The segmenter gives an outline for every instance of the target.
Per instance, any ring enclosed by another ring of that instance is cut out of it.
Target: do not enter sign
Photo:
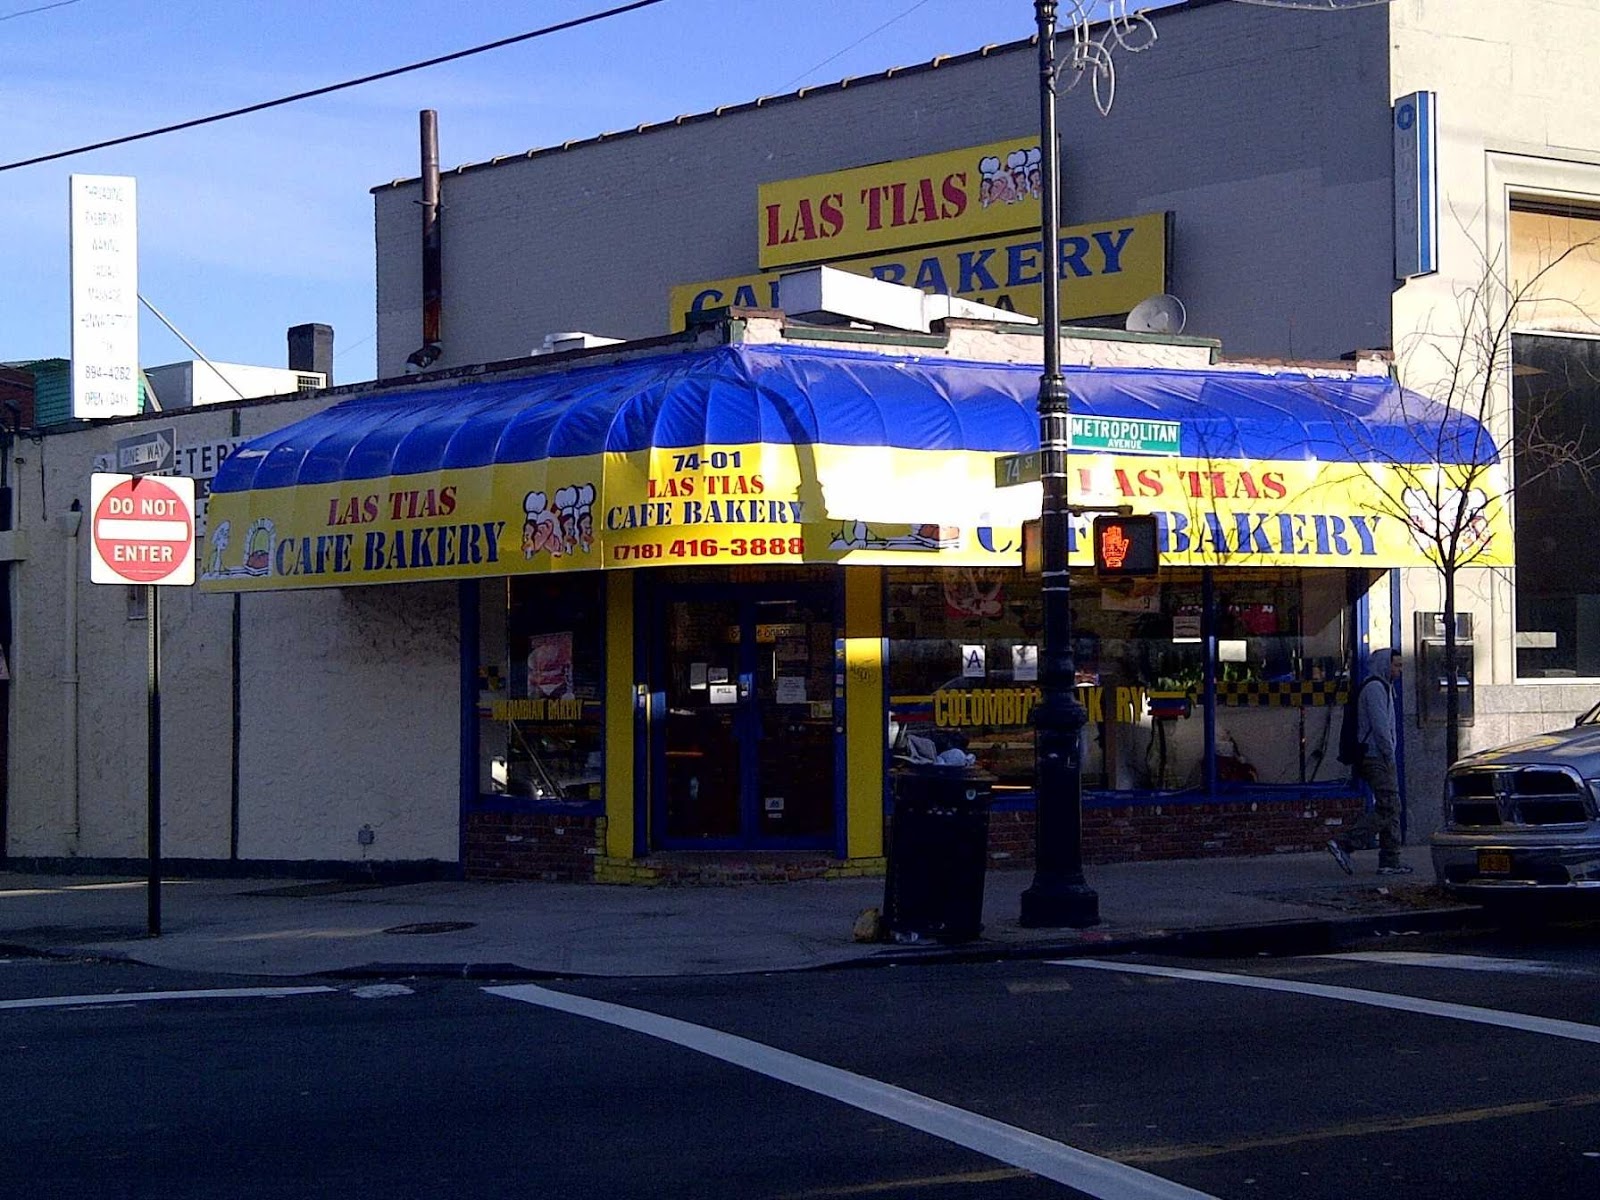
[[[134,476],[98,473],[91,476],[91,582],[101,584],[191,585],[195,578],[194,527],[194,480],[183,477]]]

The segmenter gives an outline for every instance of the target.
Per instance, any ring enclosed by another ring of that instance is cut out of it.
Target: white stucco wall
[[[458,860],[459,628],[455,587],[437,585],[246,596],[241,599],[238,855],[245,860]],[[27,558],[13,567],[14,635],[11,694],[8,853],[17,857],[137,858],[145,854],[147,622],[129,619],[129,589],[88,583],[90,517],[73,546],[78,589],[77,780],[79,827],[73,830],[72,685],[66,678],[66,539],[57,522],[75,497],[86,506],[93,458],[143,428],[176,427],[179,444],[261,434],[328,405],[320,398],[158,415],[19,441],[14,463],[18,527],[27,543]],[[163,856],[224,860],[230,856],[233,758],[233,597],[165,587],[161,596],[163,652]],[[375,832],[371,846],[360,846],[356,834],[366,824]]]
[[[1551,0],[1396,0],[1390,6],[1392,95],[1424,89],[1438,93],[1441,270],[1434,276],[1410,281],[1396,292],[1393,305],[1398,364],[1406,385],[1440,395],[1442,356],[1461,344],[1460,300],[1480,287],[1486,270],[1507,278],[1509,205],[1512,193],[1600,202],[1600,84],[1593,68],[1593,48],[1600,43],[1600,6]],[[1463,571],[1459,607],[1475,615],[1477,710],[1475,726],[1463,731],[1463,748],[1471,750],[1565,724],[1600,697],[1600,682],[1514,681],[1513,572]],[[1420,749],[1409,777],[1415,816],[1436,822],[1443,750],[1442,731],[1416,731],[1409,735]],[[1442,587],[1436,572],[1406,572],[1406,638],[1411,638],[1410,611],[1442,609]],[[1501,371],[1491,425],[1501,444],[1509,442],[1509,371]]]

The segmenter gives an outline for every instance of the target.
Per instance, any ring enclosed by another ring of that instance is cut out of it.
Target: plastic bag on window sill
[[[951,748],[938,753],[936,745],[931,739],[915,735],[908,735],[906,739],[910,762],[914,764],[932,764],[965,767],[971,767],[975,762],[975,756],[956,748]]]

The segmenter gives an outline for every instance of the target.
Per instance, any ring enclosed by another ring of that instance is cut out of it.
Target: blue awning
[[[380,389],[253,440],[227,460],[213,483],[213,493],[281,488],[651,449],[772,442],[1013,453],[1038,450],[1038,367],[778,345],[730,345],[556,370],[513,378]],[[1380,376],[1329,378],[1288,371],[1255,372],[1073,367],[1064,371],[1074,414],[1180,421],[1180,453],[1195,458],[1472,463],[1497,462],[1495,447],[1480,424]]]
[[[740,344],[525,370],[514,375],[380,387],[249,442],[226,460],[213,483],[203,588],[217,590],[307,587],[661,565],[725,565],[742,560],[853,565],[1017,566],[1023,522],[1040,515],[1040,484],[996,480],[997,458],[1038,450],[1039,367],[778,344]],[[1076,432],[1069,493],[1078,506],[1130,508],[1157,516],[1167,565],[1427,566],[1439,521],[1462,512],[1481,565],[1510,565],[1512,544],[1496,450],[1480,424],[1382,378],[1265,370],[1076,367],[1065,371],[1072,415],[1110,422]]]

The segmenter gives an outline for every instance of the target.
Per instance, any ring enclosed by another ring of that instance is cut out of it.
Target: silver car
[[[1517,895],[1570,894],[1593,888],[1600,899],[1600,707],[1599,703],[1579,718],[1572,728],[1534,736],[1461,759],[1449,769],[1445,787],[1445,826],[1431,838],[1432,859],[1439,884],[1465,899],[1485,901]]]

